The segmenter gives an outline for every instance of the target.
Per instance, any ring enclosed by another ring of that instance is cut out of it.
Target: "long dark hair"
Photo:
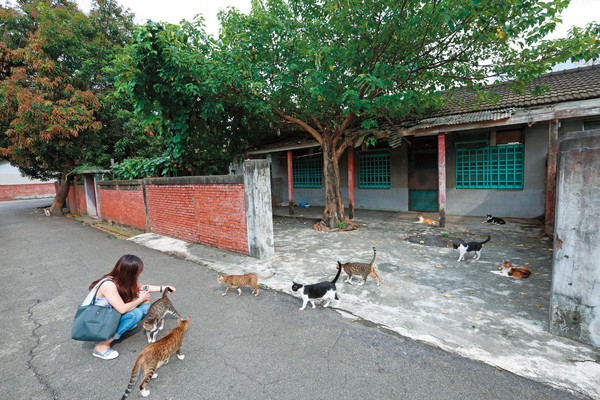
[[[126,254],[122,256],[117,262],[112,271],[93,282],[89,287],[90,290],[101,280],[107,277],[112,277],[115,284],[122,299],[126,303],[132,301],[138,296],[138,284],[137,279],[142,272],[144,267],[142,260],[138,256]]]

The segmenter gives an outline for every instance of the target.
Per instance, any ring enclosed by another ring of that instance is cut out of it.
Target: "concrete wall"
[[[600,131],[587,131],[569,135],[561,141],[559,146],[557,180],[557,198],[555,224],[552,292],[550,306],[550,332],[600,347],[600,244],[600,146]]]
[[[269,168],[269,162],[264,160],[256,160],[254,161],[246,161],[243,166],[244,178],[247,230],[249,255],[261,259],[267,258],[274,255],[274,240],[271,197],[271,184]]]

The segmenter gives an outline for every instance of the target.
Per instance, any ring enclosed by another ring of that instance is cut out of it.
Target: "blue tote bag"
[[[121,316],[122,315],[110,306],[107,307],[94,305],[97,293],[101,285],[108,280],[102,280],[92,291],[94,292],[90,302],[89,297],[85,300],[83,304],[79,306],[74,317],[71,332],[71,338],[80,341],[89,341],[98,342],[106,340],[113,336],[117,329]]]

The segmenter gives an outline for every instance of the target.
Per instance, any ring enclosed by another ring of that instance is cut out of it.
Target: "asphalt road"
[[[278,292],[263,289],[256,299],[247,291],[239,298],[235,293],[222,297],[223,286],[216,281],[216,273],[206,266],[179,259],[125,240],[119,240],[72,219],[45,216],[37,207],[50,204],[49,200],[0,202],[0,304],[2,327],[0,354],[0,399],[117,399],[124,393],[135,357],[147,343],[141,330],[114,345],[121,355],[115,360],[105,361],[92,357],[93,344],[70,340],[70,325],[76,307],[86,296],[89,283],[110,270],[121,255],[129,253],[139,255],[145,261],[144,283],[176,286],[177,292],[170,297],[180,313],[191,316],[192,322],[183,347],[184,361],[175,357],[158,371],[158,378],[149,382],[150,399],[293,399],[327,398],[354,399],[571,399],[576,397],[489,366],[450,354],[424,344],[403,338],[366,323],[353,322],[331,309],[298,310],[301,300]],[[176,320],[168,319],[165,329],[173,327]],[[136,388],[130,398],[142,398]]]

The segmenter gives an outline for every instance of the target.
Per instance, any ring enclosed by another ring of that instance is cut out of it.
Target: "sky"
[[[117,0],[119,4],[131,10],[136,16],[136,22],[142,24],[148,19],[173,23],[178,23],[183,19],[192,20],[195,15],[200,14],[204,15],[207,32],[215,36],[218,34],[219,26],[217,15],[218,11],[230,7],[234,7],[243,12],[249,12],[251,0],[167,0]],[[581,26],[593,21],[600,21],[600,0],[573,0],[563,14],[563,24],[551,38],[564,37],[571,26]],[[85,12],[89,11],[91,0],[76,0],[79,7]]]
[[[219,31],[219,23],[216,14],[221,10],[230,7],[234,7],[242,12],[249,13],[251,0],[167,0],[117,0],[119,4],[128,9],[136,15],[135,22],[141,24],[145,23],[148,19],[156,21],[164,21],[177,24],[183,19],[191,21],[197,13],[204,16],[206,32],[216,37]],[[566,36],[569,29],[574,26],[583,26],[590,22],[600,22],[600,0],[571,0],[569,7],[563,13],[563,22],[549,38],[554,39]],[[87,13],[90,8],[91,0],[77,0],[78,7]],[[551,69],[557,71],[583,65],[579,64],[566,63],[557,65]]]

